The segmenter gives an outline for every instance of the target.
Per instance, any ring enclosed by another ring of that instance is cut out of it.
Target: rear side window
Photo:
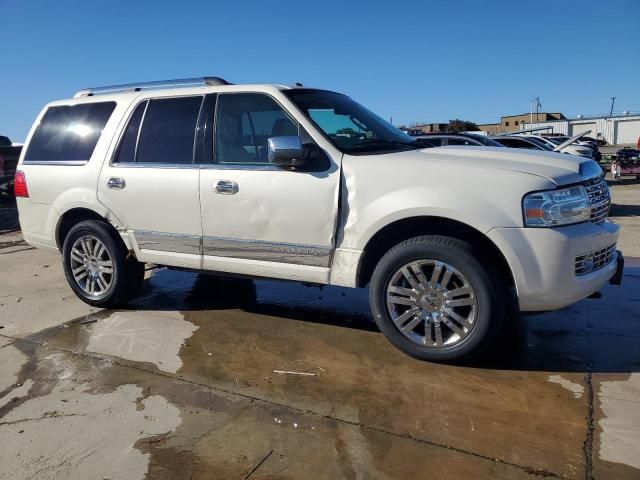
[[[477,143],[473,141],[464,138],[458,137],[451,137],[449,138],[448,139],[448,145],[453,145],[451,146],[460,145],[477,145]]]
[[[505,146],[511,148],[531,149],[535,150],[540,148],[533,144],[520,139],[512,138],[506,138],[499,141],[505,145]]]
[[[193,154],[195,133],[199,112],[203,97],[188,97],[151,100],[146,108],[139,136],[135,157],[135,163],[155,163],[188,164],[193,163]]]
[[[91,157],[102,132],[116,105],[116,102],[101,102],[67,106],[60,106],[50,107],[43,116],[32,137],[25,155],[25,161],[88,161]]]

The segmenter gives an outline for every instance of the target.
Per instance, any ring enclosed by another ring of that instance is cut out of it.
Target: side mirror
[[[270,163],[280,166],[287,167],[298,167],[303,165],[308,162],[305,156],[301,140],[299,136],[279,136],[268,138],[268,159]]]

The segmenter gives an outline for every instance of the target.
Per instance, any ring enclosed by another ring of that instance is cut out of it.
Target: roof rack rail
[[[145,82],[125,84],[99,87],[80,90],[74,94],[74,98],[121,92],[149,90],[154,89],[182,88],[187,87],[207,86],[233,85],[220,77],[206,76],[202,77]]]

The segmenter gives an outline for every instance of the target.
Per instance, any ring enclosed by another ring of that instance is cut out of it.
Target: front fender
[[[457,221],[485,233],[493,228],[492,223],[503,225],[509,224],[513,221],[508,212],[495,203],[479,198],[472,202],[461,203],[452,192],[448,192],[444,189],[432,189],[415,188],[397,192],[392,192],[380,197],[363,208],[357,227],[358,233],[356,243],[349,248],[362,249],[376,233],[385,227],[399,220],[416,217],[439,217]]]

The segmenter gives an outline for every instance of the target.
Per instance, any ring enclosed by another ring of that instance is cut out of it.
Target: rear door
[[[197,124],[204,96],[182,96],[143,100],[132,108],[128,120],[110,162],[106,163],[101,172],[98,183],[98,198],[125,226],[138,248],[137,255],[143,261],[197,268],[201,266],[201,226],[199,196],[199,165],[194,160]]]

